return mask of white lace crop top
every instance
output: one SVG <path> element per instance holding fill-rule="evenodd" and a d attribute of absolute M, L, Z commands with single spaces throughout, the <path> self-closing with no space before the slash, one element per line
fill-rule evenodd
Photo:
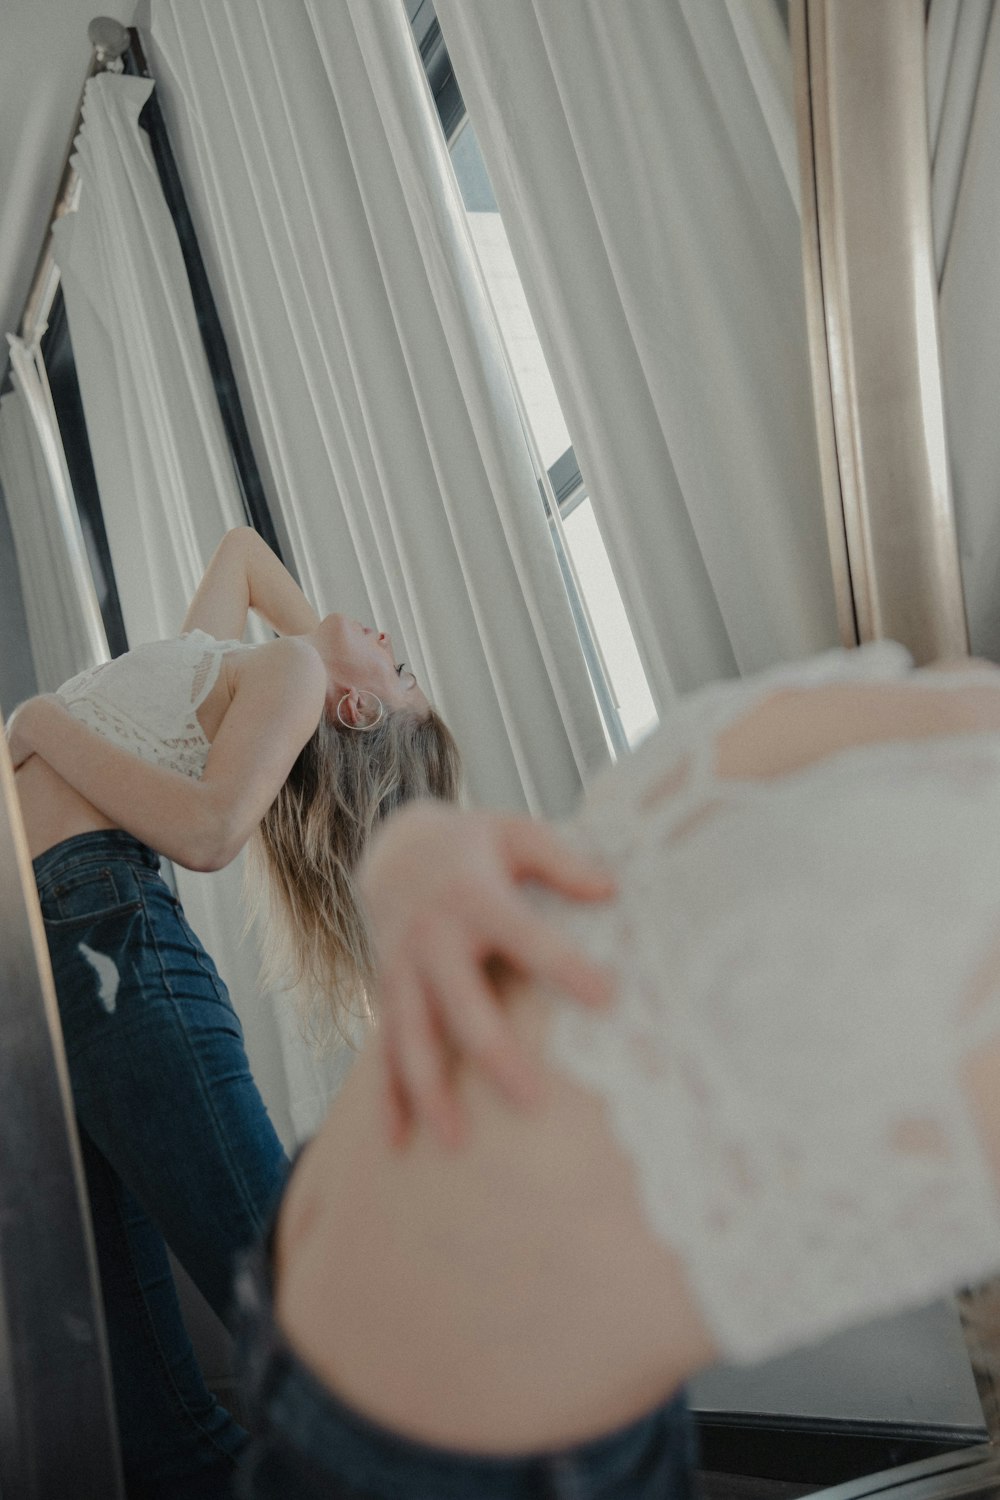
<path fill-rule="evenodd" d="M 693 1292 L 725 1358 L 755 1361 L 877 1315 L 929 1300 L 1000 1269 L 1000 1200 L 960 1084 L 962 1065 L 981 1038 L 1000 1039 L 1000 734 L 986 732 L 857 746 L 767 781 L 722 778 L 714 763 L 718 734 L 775 689 L 821 682 L 908 678 L 915 687 L 971 686 L 971 672 L 915 674 L 903 648 L 883 643 L 699 692 L 597 788 L 569 829 L 570 837 L 599 852 L 616 873 L 620 894 L 605 907 L 570 907 L 543 896 L 584 949 L 619 972 L 619 999 L 607 1015 L 558 1004 L 549 1040 L 551 1060 L 604 1098 L 612 1124 L 631 1161 L 650 1225 L 682 1260 Z M 1000 690 L 1000 674 L 984 668 L 981 679 Z"/>
<path fill-rule="evenodd" d="M 199 780 L 211 747 L 196 714 L 216 682 L 225 654 L 236 649 L 250 649 L 237 640 L 219 641 L 200 629 L 175 638 L 143 644 L 112 660 L 87 669 L 63 684 L 56 693 L 70 712 L 95 732 L 144 759 Z"/>

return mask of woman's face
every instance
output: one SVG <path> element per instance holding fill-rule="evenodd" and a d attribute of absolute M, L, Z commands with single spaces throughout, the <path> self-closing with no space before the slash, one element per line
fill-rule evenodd
<path fill-rule="evenodd" d="M 395 654 L 390 637 L 345 615 L 333 614 L 322 619 L 317 635 L 335 692 L 339 689 L 338 695 L 352 691 L 376 694 L 389 711 L 410 707 L 417 714 L 424 714 L 429 706 L 413 675 Z"/>

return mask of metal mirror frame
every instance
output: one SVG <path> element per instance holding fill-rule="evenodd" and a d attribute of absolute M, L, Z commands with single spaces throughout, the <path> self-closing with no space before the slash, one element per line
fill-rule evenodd
<path fill-rule="evenodd" d="M 827 522 L 842 638 L 849 645 L 887 636 L 906 645 L 919 663 L 968 653 L 968 637 L 946 445 L 937 321 L 937 291 L 931 223 L 926 97 L 926 24 L 924 0 L 789 0 L 802 195 L 803 260 L 812 375 Z"/>
<path fill-rule="evenodd" d="M 75 1500 L 124 1500 L 110 1370 L 94 1243 L 51 970 L 7 744 L 0 733 L 0 1495 L 35 1500 L 72 1494 Z"/>

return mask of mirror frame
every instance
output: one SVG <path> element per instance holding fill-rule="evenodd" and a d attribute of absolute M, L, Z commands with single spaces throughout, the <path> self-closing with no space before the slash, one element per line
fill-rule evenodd
<path fill-rule="evenodd" d="M 926 98 L 926 22 L 924 0 L 789 0 L 801 185 L 803 261 L 812 374 L 824 499 L 842 640 L 849 645 L 885 637 L 902 642 L 919 663 L 968 654 L 969 644 L 946 444 L 937 319 L 937 288 L 931 220 Z"/>
<path fill-rule="evenodd" d="M 113 1395 L 95 1249 L 57 1006 L 41 915 L 5 737 L 0 734 L 0 1493 L 24 1500 L 46 1500 L 71 1491 L 76 1500 L 124 1500 Z"/>

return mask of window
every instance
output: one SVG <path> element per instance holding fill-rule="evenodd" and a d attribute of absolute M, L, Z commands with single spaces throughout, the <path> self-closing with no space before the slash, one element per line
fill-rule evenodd
<path fill-rule="evenodd" d="M 476 249 L 540 461 L 548 475 L 559 516 L 550 516 L 558 540 L 568 552 L 569 587 L 578 589 L 577 621 L 615 751 L 634 743 L 656 723 L 656 713 L 619 592 L 576 459 L 473 128 L 466 118 L 448 143 Z"/>
<path fill-rule="evenodd" d="M 475 246 L 540 466 L 547 474 L 550 487 L 541 486 L 567 588 L 612 749 L 618 754 L 637 742 L 656 722 L 655 708 L 610 563 L 580 471 L 474 131 L 466 115 L 430 0 L 407 0 L 410 17 L 448 145 Z"/>

